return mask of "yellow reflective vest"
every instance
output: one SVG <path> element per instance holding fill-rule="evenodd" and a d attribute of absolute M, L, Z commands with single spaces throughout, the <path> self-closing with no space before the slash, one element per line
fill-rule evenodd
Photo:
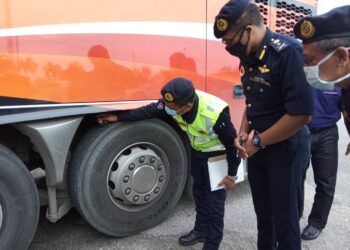
<path fill-rule="evenodd" d="M 209 152 L 216 151 L 225 150 L 224 146 L 218 138 L 217 134 L 214 132 L 213 128 L 222 110 L 228 106 L 226 102 L 219 98 L 210 94 L 197 90 L 196 89 L 196 93 L 198 97 L 198 108 L 197 113 L 195 119 L 193 123 L 189 124 L 179 115 L 172 117 L 184 132 L 185 131 L 190 139 L 191 145 L 194 149 L 200 152 Z"/>

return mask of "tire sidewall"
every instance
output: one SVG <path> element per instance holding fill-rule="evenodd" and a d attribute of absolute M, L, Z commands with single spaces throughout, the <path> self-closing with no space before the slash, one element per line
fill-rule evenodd
<path fill-rule="evenodd" d="M 0 144 L 0 201 L 2 209 L 2 214 L 3 218 L 0 230 L 0 249 L 26 249 L 29 245 L 35 234 L 38 224 L 40 204 L 39 199 L 38 192 L 36 188 L 34 180 L 25 166 L 18 158 L 15 154 Z"/>
<path fill-rule="evenodd" d="M 79 174 L 79 179 L 82 183 L 78 186 L 81 208 L 84 212 L 84 216 L 89 222 L 94 221 L 94 227 L 104 233 L 115 236 L 122 236 L 132 234 L 146 229 L 157 224 L 166 218 L 175 206 L 179 199 L 183 190 L 185 184 L 187 172 L 187 158 L 182 156 L 186 154 L 181 139 L 167 124 L 154 121 L 126 123 L 116 129 L 110 128 L 106 129 L 102 135 L 96 138 L 95 142 L 90 149 L 90 153 L 81 163 L 81 170 Z M 168 181 L 166 188 L 152 205 L 144 210 L 139 212 L 128 212 L 116 206 L 112 201 L 107 190 L 107 181 L 110 164 L 121 151 L 130 145 L 142 142 L 149 142 L 155 144 L 163 150 L 168 159 L 169 166 Z M 116 232 L 117 227 L 120 231 Z"/>

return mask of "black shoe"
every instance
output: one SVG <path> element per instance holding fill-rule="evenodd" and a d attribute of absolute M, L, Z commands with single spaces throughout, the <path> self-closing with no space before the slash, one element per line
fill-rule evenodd
<path fill-rule="evenodd" d="M 301 237 L 302 235 L 302 239 L 307 240 L 311 240 L 315 239 L 319 236 L 322 231 L 321 229 L 315 228 L 315 227 L 311 225 L 307 225 L 303 231 Z"/>
<path fill-rule="evenodd" d="M 194 230 L 192 230 L 187 234 L 180 237 L 179 238 L 179 244 L 182 246 L 190 246 L 195 244 L 199 242 L 203 242 L 204 241 L 204 237 L 203 234 L 198 232 Z"/>

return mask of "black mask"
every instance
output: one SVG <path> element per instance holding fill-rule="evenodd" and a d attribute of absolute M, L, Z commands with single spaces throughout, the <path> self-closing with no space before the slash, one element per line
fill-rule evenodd
<path fill-rule="evenodd" d="M 244 45 L 240 42 L 244 33 L 244 30 L 243 30 L 238 41 L 234 44 L 225 47 L 225 49 L 232 55 L 238 57 L 242 60 L 247 57 L 246 52 L 250 39 L 250 33 L 249 35 L 247 43 Z"/>

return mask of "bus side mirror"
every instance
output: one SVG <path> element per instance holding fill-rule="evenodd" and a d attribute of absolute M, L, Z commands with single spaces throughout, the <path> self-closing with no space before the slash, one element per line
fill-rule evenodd
<path fill-rule="evenodd" d="M 243 88 L 242 85 L 235 84 L 233 88 L 233 98 L 236 99 L 240 99 L 244 98 Z"/>

